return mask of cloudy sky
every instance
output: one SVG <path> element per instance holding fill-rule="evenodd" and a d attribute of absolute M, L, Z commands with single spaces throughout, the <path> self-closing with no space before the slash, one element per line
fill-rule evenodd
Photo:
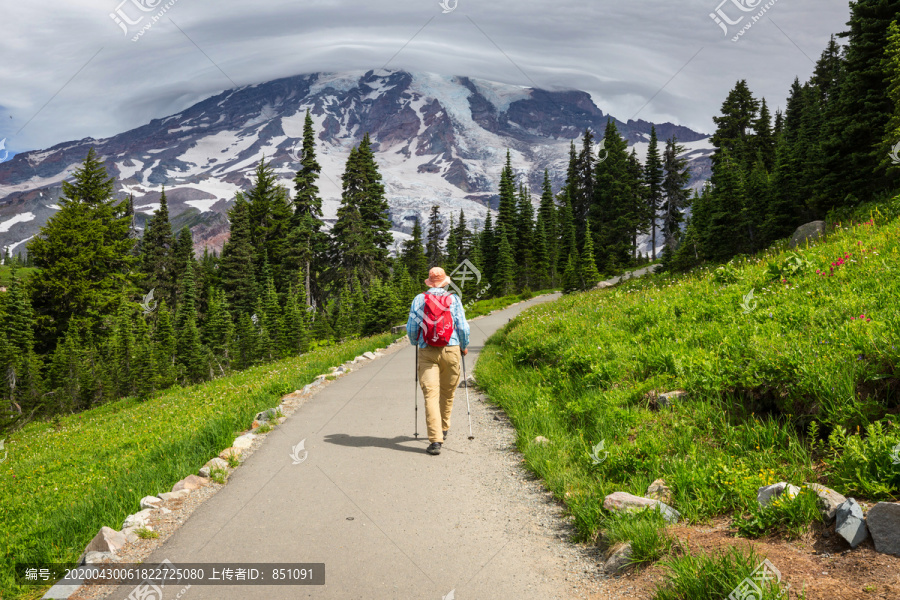
<path fill-rule="evenodd" d="M 43 0 L 39 2 L 0 0 L 0 138 L 12 152 L 43 148 L 69 140 L 110 136 L 180 110 L 225 89 L 307 72 L 392 68 L 476 77 L 514 84 L 552 89 L 576 88 L 588 91 L 601 109 L 619 118 L 675 122 L 709 133 L 724 97 L 738 79 L 747 79 L 756 96 L 765 96 L 773 107 L 783 106 L 788 87 L 796 75 L 806 81 L 830 35 L 844 30 L 849 15 L 848 0 L 518 0 L 442 0 L 366 0 Z M 731 38 L 750 23 L 737 42 Z"/>

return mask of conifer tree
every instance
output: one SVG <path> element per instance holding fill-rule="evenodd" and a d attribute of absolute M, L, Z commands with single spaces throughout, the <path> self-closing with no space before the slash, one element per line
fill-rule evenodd
<path fill-rule="evenodd" d="M 177 307 L 182 301 L 181 297 L 182 287 L 180 284 L 184 279 L 189 261 L 195 268 L 195 257 L 193 249 L 193 243 L 192 234 L 188 226 L 184 226 L 179 232 L 176 239 L 173 240 L 173 256 L 172 260 L 174 277 L 176 291 L 175 302 L 173 306 Z M 194 281 L 196 285 L 196 270 L 194 270 Z"/>
<path fill-rule="evenodd" d="M 496 222 L 497 230 L 503 229 L 506 232 L 511 249 L 515 251 L 517 239 L 515 235 L 517 204 L 515 190 L 515 176 L 511 164 L 510 150 L 507 150 L 506 161 L 501 173 L 499 188 L 499 197 L 498 213 Z"/>
<path fill-rule="evenodd" d="M 657 132 L 655 126 L 651 126 L 650 138 L 644 173 L 645 181 L 647 188 L 647 206 L 649 215 L 651 234 L 651 259 L 656 260 L 656 219 L 663 202 L 663 184 L 664 176 L 663 163 L 659 153 Z"/>
<path fill-rule="evenodd" d="M 289 289 L 287 301 L 284 310 L 284 356 L 294 356 L 306 352 L 308 345 L 308 335 L 305 315 L 306 304 L 302 300 L 304 291 L 301 282 L 300 286 L 296 292 L 292 285 Z"/>
<path fill-rule="evenodd" d="M 312 284 L 322 269 L 317 260 L 326 250 L 326 238 L 321 231 L 323 212 L 317 181 L 322 168 L 316 159 L 313 123 L 309 110 L 307 110 L 304 126 L 301 165 L 294 179 L 294 211 L 291 234 L 289 244 L 298 267 L 302 267 L 305 278 L 304 283 L 307 306 L 311 306 L 313 294 Z"/>
<path fill-rule="evenodd" d="M 491 280 L 492 286 L 501 297 L 509 295 L 514 292 L 514 285 L 517 273 L 512 249 L 509 243 L 505 227 L 498 225 L 499 241 L 497 253 L 497 265 L 493 280 Z"/>
<path fill-rule="evenodd" d="M 73 317 L 87 317 L 95 333 L 100 334 L 102 330 L 102 315 L 114 314 L 124 285 L 130 292 L 135 289 L 133 269 L 137 260 L 131 253 L 135 240 L 129 237 L 130 219 L 123 214 L 125 206 L 114 205 L 113 182 L 91 147 L 82 166 L 73 173 L 74 182 L 62 181 L 62 195 L 58 201 L 59 208 L 27 245 L 27 252 L 37 268 L 28 279 L 28 287 L 36 317 L 38 354 L 49 354 L 55 347 L 57 339 L 66 331 L 69 319 Z"/>
<path fill-rule="evenodd" d="M 367 168 L 358 148 L 352 148 L 341 180 L 343 188 L 341 204 L 337 212 L 337 220 L 332 229 L 332 246 L 330 251 L 331 283 L 336 286 L 346 280 L 350 273 L 356 272 L 364 281 L 368 282 L 384 269 L 379 263 L 382 255 L 375 243 L 375 230 L 364 218 L 362 212 L 368 201 L 369 185 L 366 173 Z"/>
<path fill-rule="evenodd" d="M 427 277 L 428 267 L 428 260 L 423 246 L 422 229 L 418 217 L 416 217 L 413 227 L 411 239 L 404 241 L 402 245 L 402 259 L 410 275 L 414 282 L 421 282 Z"/>
<path fill-rule="evenodd" d="M 173 252 L 173 239 L 165 191 L 163 187 L 159 208 L 155 210 L 147 225 L 140 247 L 141 251 L 141 272 L 143 276 L 141 286 L 144 292 L 154 291 L 154 298 L 158 301 L 165 298 L 171 305 L 175 297 L 175 282 Z"/>
<path fill-rule="evenodd" d="M 480 248 L 482 256 L 482 264 L 475 264 L 483 269 L 483 276 L 487 278 L 490 283 L 495 282 L 496 269 L 498 262 L 498 245 L 497 236 L 494 229 L 492 217 L 490 209 L 488 209 L 483 230 L 481 234 L 481 239 Z M 495 287 L 495 294 L 497 288 Z"/>
<path fill-rule="evenodd" d="M 233 322 L 227 306 L 227 300 L 223 289 L 210 287 L 208 293 L 208 311 L 202 327 L 202 343 L 209 351 L 214 372 L 223 373 L 229 364 L 229 353 L 231 346 L 231 340 L 234 332 Z"/>
<path fill-rule="evenodd" d="M 118 397 L 130 396 L 134 388 L 134 354 L 135 348 L 131 309 L 123 299 L 120 305 L 115 324 L 114 337 L 114 356 L 116 360 L 113 366 Z"/>
<path fill-rule="evenodd" d="M 206 352 L 202 345 L 198 323 L 196 308 L 197 302 L 193 263 L 188 259 L 180 291 L 181 301 L 177 309 L 175 322 L 177 363 L 181 369 L 182 379 L 187 382 L 195 383 L 204 379 L 207 375 Z"/>
<path fill-rule="evenodd" d="M 153 347 L 150 337 L 149 327 L 142 317 L 137 317 L 135 322 L 134 339 L 134 350 L 132 366 L 133 380 L 132 391 L 138 399 L 145 400 L 157 389 L 157 374 Z"/>
<path fill-rule="evenodd" d="M 156 368 L 159 378 L 159 388 L 164 389 L 173 385 L 177 378 L 176 360 L 177 348 L 177 339 L 171 313 L 168 308 L 165 300 L 161 300 L 157 310 L 157 319 L 155 329 L 152 336 L 154 344 L 156 357 Z"/>
<path fill-rule="evenodd" d="M 426 244 L 426 255 L 429 267 L 430 268 L 443 264 L 442 239 L 446 230 L 443 223 L 443 218 L 437 205 L 433 205 L 429 217 Z"/>
<path fill-rule="evenodd" d="M 559 235 L 558 230 L 558 213 L 555 203 L 550 179 L 549 171 L 545 169 L 542 187 L 542 194 L 538 216 L 539 228 L 543 229 L 545 240 L 545 246 L 547 257 L 547 275 L 549 279 L 548 283 L 552 286 L 556 286 L 556 276 L 558 260 Z"/>
<path fill-rule="evenodd" d="M 678 143 L 674 134 L 667 142 L 663 163 L 665 176 L 662 185 L 664 201 L 662 208 L 663 219 L 662 232 L 665 248 L 672 252 L 680 232 L 680 226 L 684 217 L 683 210 L 688 207 L 690 198 L 687 186 L 690 179 L 690 171 L 686 159 L 682 157 L 685 148 Z"/>
<path fill-rule="evenodd" d="M 601 279 L 600 274 L 597 268 L 594 255 L 592 235 L 586 235 L 581 258 L 581 264 L 580 281 L 582 289 L 588 290 L 593 288 Z M 586 223 L 586 231 L 590 231 L 590 224 Z"/>
<path fill-rule="evenodd" d="M 582 286 L 581 281 L 581 275 L 579 271 L 579 267 L 575 252 L 574 251 L 569 254 L 563 274 L 563 291 L 565 294 L 569 294 L 579 290 Z"/>
<path fill-rule="evenodd" d="M 364 178 L 365 191 L 362 202 L 359 207 L 360 214 L 365 224 L 372 233 L 372 242 L 374 246 L 374 260 L 377 267 L 376 273 L 384 278 L 388 272 L 388 266 L 389 249 L 394 240 L 391 231 L 390 209 L 385 194 L 381 176 L 372 152 L 369 134 L 365 133 L 358 147 L 358 158 L 361 171 Z"/>
<path fill-rule="evenodd" d="M 519 267 L 518 280 L 521 287 L 526 287 L 533 284 L 529 281 L 533 268 L 533 242 L 534 212 L 529 191 L 524 183 L 519 186 L 516 227 L 518 247 L 516 248 L 515 259 Z"/>
<path fill-rule="evenodd" d="M 243 313 L 251 314 L 255 300 L 255 275 L 253 247 L 248 214 L 248 207 L 243 195 L 238 191 L 233 208 L 229 209 L 230 235 L 224 246 L 220 263 L 219 271 L 228 302 L 234 317 Z"/>

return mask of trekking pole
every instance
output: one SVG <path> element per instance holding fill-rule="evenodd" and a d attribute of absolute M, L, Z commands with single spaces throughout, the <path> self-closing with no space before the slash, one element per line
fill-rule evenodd
<path fill-rule="evenodd" d="M 418 382 L 418 344 L 415 347 L 415 386 L 414 393 L 415 415 L 415 438 L 418 439 L 418 404 L 417 400 Z"/>
<path fill-rule="evenodd" d="M 467 412 L 469 428 L 469 434 L 468 439 L 473 441 L 474 437 L 472 433 L 472 429 L 470 407 L 469 403 L 468 382 L 466 373 L 465 362 L 465 357 L 463 354 L 462 359 L 463 370 L 463 374 L 465 381 L 466 396 L 467 406 Z"/>

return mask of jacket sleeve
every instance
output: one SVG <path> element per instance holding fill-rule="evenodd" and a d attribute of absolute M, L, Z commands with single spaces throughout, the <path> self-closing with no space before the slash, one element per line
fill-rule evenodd
<path fill-rule="evenodd" d="M 419 332 L 419 328 L 421 321 L 420 313 L 423 305 L 421 301 L 423 298 L 421 294 L 416 296 L 413 301 L 410 308 L 407 325 L 406 327 L 409 340 L 414 345 L 418 345 Z"/>
<path fill-rule="evenodd" d="M 465 310 L 463 305 L 461 299 L 457 296 L 453 304 L 453 308 L 454 312 L 453 316 L 454 320 L 454 326 L 456 329 L 461 349 L 465 350 L 469 344 L 470 328 L 465 316 Z"/>

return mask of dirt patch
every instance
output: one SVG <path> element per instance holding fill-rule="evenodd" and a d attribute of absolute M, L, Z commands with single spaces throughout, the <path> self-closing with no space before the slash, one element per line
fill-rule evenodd
<path fill-rule="evenodd" d="M 802 538 L 792 541 L 777 539 L 749 540 L 737 537 L 728 520 L 721 519 L 705 527 L 673 527 L 669 531 L 693 554 L 725 551 L 731 545 L 746 551 L 752 547 L 759 556 L 767 558 L 781 571 L 784 581 L 790 584 L 789 599 L 796 600 L 803 598 L 810 600 L 900 600 L 900 558 L 875 552 L 871 538 L 854 550 L 833 532 L 833 527 L 815 526 Z M 665 582 L 665 571 L 658 563 L 640 572 L 634 572 L 608 581 L 610 591 L 625 588 L 632 590 L 636 599 L 652 599 L 655 588 Z M 605 596 L 595 595 L 591 600 L 602 600 Z"/>

